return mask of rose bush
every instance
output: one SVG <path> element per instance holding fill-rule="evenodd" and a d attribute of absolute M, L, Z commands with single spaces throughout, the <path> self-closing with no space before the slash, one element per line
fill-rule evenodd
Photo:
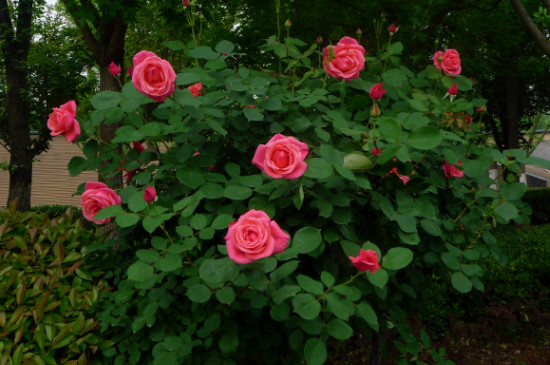
<path fill-rule="evenodd" d="M 83 135 L 79 138 L 85 157 L 74 157 L 68 166 L 72 175 L 102 167 L 103 176 L 115 174 L 122 168 L 136 172 L 119 192 L 120 204 L 108 205 L 93 217 L 98 221 L 114 217 L 118 230 L 116 238 L 92 248 L 117 260 L 117 266 L 105 268 L 116 290 L 109 294 L 100 318 L 103 330 L 116 344 L 97 361 L 112 364 L 173 364 L 306 363 L 312 365 L 325 363 L 331 341 L 343 341 L 359 333 L 375 342 L 381 332 L 404 325 L 417 292 L 429 284 L 432 272 L 446 273 L 456 291 L 484 290 L 477 259 L 502 255 L 492 231 L 496 224 L 528 223 L 529 207 L 520 200 L 527 187 L 512 179 L 523 163 L 545 163 L 516 150 L 502 152 L 477 145 L 480 115 L 475 110 L 487 103 L 483 98 L 472 98 L 472 81 L 458 74 L 444 75 L 432 64 L 416 74 L 399 61 L 403 45 L 395 42 L 376 55 L 367 55 L 368 68 L 364 70 L 364 49 L 350 37 L 324 49 L 324 63 L 315 64 L 317 43 L 304 50 L 304 42 L 290 38 L 282 42 L 271 36 L 263 50 L 272 51 L 287 65 L 284 72 L 251 69 L 237 65 L 234 45 L 224 40 L 213 47 L 168 43 L 189 62 L 176 76 L 174 91 L 159 104 L 151 104 L 135 83 L 127 82 L 120 93 L 103 91 L 92 98 L 93 113 L 82 123 Z M 121 123 L 112 142 L 100 151 L 96 134 L 101 123 Z M 499 163 L 509 179 L 493 181 L 486 171 L 494 163 Z M 442 164 L 459 165 L 463 178 L 447 179 Z M 379 82 L 387 92 L 375 104 L 368 93 Z M 188 88 L 200 81 L 207 92 L 196 98 Z M 138 54 L 133 79 L 141 64 L 157 56 Z M 144 190 L 154 185 L 158 200 L 148 202 Z M 458 90 L 454 99 L 445 96 L 455 82 Z M 420 348 L 414 344 L 400 347 L 405 353 Z M 137 140 L 147 146 L 142 152 L 132 146 Z"/>

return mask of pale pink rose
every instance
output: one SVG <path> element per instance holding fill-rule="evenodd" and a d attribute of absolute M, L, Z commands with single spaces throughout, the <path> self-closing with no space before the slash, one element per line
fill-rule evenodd
<path fill-rule="evenodd" d="M 105 183 L 88 181 L 85 186 L 85 190 L 81 198 L 82 211 L 84 218 L 97 224 L 104 224 L 110 222 L 111 218 L 107 218 L 98 220 L 94 219 L 95 215 L 102 209 L 109 206 L 122 204 L 120 196 L 111 189 Z"/>
<path fill-rule="evenodd" d="M 203 87 L 201 83 L 199 82 L 198 82 L 194 84 L 188 87 L 188 88 L 191 92 L 194 98 L 200 95 L 204 95 Z"/>
<path fill-rule="evenodd" d="M 365 250 L 361 249 L 359 255 L 355 257 L 349 256 L 349 258 L 354 266 L 360 271 L 370 271 L 368 272 L 373 273 L 380 268 L 378 261 L 378 256 L 376 252 L 372 250 Z"/>
<path fill-rule="evenodd" d="M 273 254 L 283 252 L 288 245 L 289 235 L 282 231 L 276 222 L 271 220 L 264 211 L 251 210 L 241 216 L 238 220 L 230 224 L 225 238 L 229 258 L 240 264 L 246 264 Z"/>
<path fill-rule="evenodd" d="M 459 178 L 463 177 L 464 173 L 462 170 L 461 170 L 456 166 L 451 165 L 445 161 L 444 160 L 443 167 L 444 172 L 446 179 L 450 179 L 454 177 Z M 460 166 L 462 161 L 458 161 L 458 166 Z"/>
<path fill-rule="evenodd" d="M 373 85 L 370 90 L 369 93 L 370 97 L 375 101 L 381 99 L 386 92 L 387 91 L 382 88 L 382 84 L 380 83 L 376 83 L 378 84 Z"/>
<path fill-rule="evenodd" d="M 252 161 L 258 167 L 269 176 L 274 178 L 295 179 L 303 175 L 307 168 L 307 164 L 304 162 L 309 150 L 307 144 L 303 143 L 292 137 L 286 137 L 280 134 L 276 134 L 264 146 L 263 144 L 258 146 Z"/>
<path fill-rule="evenodd" d="M 113 62 L 111 62 L 111 64 L 109 66 L 109 70 L 112 75 L 115 76 L 119 75 L 121 71 L 121 68 Z"/>
<path fill-rule="evenodd" d="M 157 199 L 157 195 L 155 190 L 154 187 L 153 187 L 149 185 L 145 190 L 144 193 L 144 200 L 148 203 L 150 203 L 152 201 L 156 201 Z"/>
<path fill-rule="evenodd" d="M 457 85 L 455 82 L 448 90 L 448 94 L 451 95 L 456 95 L 458 91 Z"/>
<path fill-rule="evenodd" d="M 461 61 L 458 52 L 454 49 L 448 49 L 444 52 L 438 51 L 435 53 L 433 58 L 435 67 L 439 70 L 443 70 L 447 74 L 452 75 L 459 75 L 461 72 Z"/>
<path fill-rule="evenodd" d="M 74 142 L 80 133 L 81 132 L 79 122 L 75 119 L 76 113 L 76 104 L 73 99 L 57 108 L 53 108 L 53 112 L 49 116 L 47 123 L 48 127 L 51 131 L 50 135 L 55 136 L 62 134 L 68 142 Z"/>
<path fill-rule="evenodd" d="M 134 69 L 132 75 L 132 81 L 136 89 L 153 100 L 161 102 L 170 96 L 175 90 L 175 86 L 176 74 L 169 62 L 158 57 L 152 52 L 146 51 L 142 51 L 135 55 L 133 59 Z"/>
<path fill-rule="evenodd" d="M 364 67 L 365 60 L 364 56 L 365 50 L 355 39 L 348 37 L 344 37 L 334 46 L 328 46 L 323 49 L 323 66 L 326 72 L 335 77 L 341 80 L 344 79 L 348 81 L 353 78 L 357 78 Z"/>

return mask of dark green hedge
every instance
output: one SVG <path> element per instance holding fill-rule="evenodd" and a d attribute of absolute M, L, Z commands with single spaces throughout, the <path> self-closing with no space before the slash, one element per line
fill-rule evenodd
<path fill-rule="evenodd" d="M 550 224 L 550 189 L 544 188 L 539 189 L 531 189 L 526 192 L 522 199 L 531 206 L 532 210 L 531 220 L 531 224 L 535 225 L 546 224 Z"/>

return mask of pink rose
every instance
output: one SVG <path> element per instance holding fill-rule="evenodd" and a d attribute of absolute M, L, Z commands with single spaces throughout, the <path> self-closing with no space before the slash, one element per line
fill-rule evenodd
<path fill-rule="evenodd" d="M 152 52 L 148 51 L 141 51 L 134 56 L 133 61 L 134 69 L 132 75 L 132 81 L 136 89 L 153 100 L 161 102 L 170 96 L 175 91 L 175 84 L 176 74 L 169 62 L 162 59 Z"/>
<path fill-rule="evenodd" d="M 307 144 L 303 143 L 292 137 L 286 137 L 280 134 L 277 134 L 268 141 L 266 145 L 262 144 L 258 146 L 252 161 L 258 167 L 269 176 L 273 178 L 295 179 L 303 175 L 307 168 L 307 164 L 304 162 L 309 150 Z"/>
<path fill-rule="evenodd" d="M 110 222 L 111 218 L 107 218 L 98 220 L 94 219 L 95 215 L 102 209 L 109 206 L 121 204 L 121 197 L 117 194 L 104 183 L 88 181 L 85 186 L 85 190 L 81 198 L 81 203 L 83 211 L 83 216 L 88 220 L 98 224 L 104 224 Z"/>
<path fill-rule="evenodd" d="M 396 25 L 395 24 L 391 24 L 388 28 L 388 30 L 392 35 L 396 33 L 397 31 Z"/>
<path fill-rule="evenodd" d="M 239 217 L 238 220 L 230 224 L 225 238 L 229 258 L 240 264 L 246 264 L 273 254 L 283 252 L 288 245 L 289 235 L 282 231 L 276 222 L 271 220 L 264 211 L 251 210 Z"/>
<path fill-rule="evenodd" d="M 121 73 L 121 68 L 113 62 L 111 62 L 110 66 L 109 64 L 109 69 L 110 73 L 114 76 L 116 76 Z"/>
<path fill-rule="evenodd" d="M 454 177 L 459 178 L 463 177 L 464 173 L 464 172 L 457 167 L 452 165 L 451 165 L 445 161 L 444 160 L 443 167 L 444 173 L 446 178 L 448 179 L 452 179 Z M 459 167 L 461 165 L 461 161 L 459 159 L 458 164 Z"/>
<path fill-rule="evenodd" d="M 349 257 L 353 265 L 360 271 L 370 271 L 368 272 L 373 273 L 380 268 L 378 261 L 378 256 L 376 252 L 372 250 L 365 250 L 361 249 L 359 255 L 355 257 Z"/>
<path fill-rule="evenodd" d="M 397 168 L 393 167 L 388 174 L 394 173 L 403 183 L 405 186 L 409 182 L 411 178 L 408 176 L 399 174 L 397 170 Z M 396 160 L 394 157 L 394 161 Z"/>
<path fill-rule="evenodd" d="M 328 46 L 323 49 L 323 66 L 326 72 L 340 80 L 344 79 L 348 81 L 353 78 L 357 78 L 364 67 L 365 60 L 364 55 L 366 50 L 354 39 L 349 37 L 345 37 L 340 40 L 336 46 Z"/>
<path fill-rule="evenodd" d="M 448 90 L 448 94 L 451 95 L 456 95 L 458 91 L 457 85 L 455 82 Z"/>
<path fill-rule="evenodd" d="M 139 152 L 140 153 L 144 151 L 145 151 L 145 147 L 140 143 L 142 142 L 133 142 L 132 145 L 133 148 L 138 150 Z"/>
<path fill-rule="evenodd" d="M 382 150 L 378 148 L 374 147 L 373 147 L 371 151 L 371 152 L 373 156 L 377 156 L 382 153 Z"/>
<path fill-rule="evenodd" d="M 387 91 L 383 89 L 381 83 L 377 83 L 370 89 L 369 94 L 372 99 L 376 101 L 376 100 L 380 100 L 386 92 Z"/>
<path fill-rule="evenodd" d="M 191 92 L 194 98 L 200 95 L 204 95 L 204 92 L 202 91 L 203 87 L 201 83 L 199 82 L 198 82 L 194 84 L 188 87 L 188 88 Z"/>
<path fill-rule="evenodd" d="M 76 113 L 76 104 L 73 99 L 57 108 L 53 108 L 53 112 L 49 116 L 47 123 L 48 127 L 51 131 L 50 135 L 55 136 L 62 134 L 68 142 L 74 142 L 80 133 L 81 132 L 79 122 L 75 119 Z"/>
<path fill-rule="evenodd" d="M 444 52 L 438 51 L 435 53 L 433 58 L 435 67 L 439 70 L 443 70 L 446 74 L 453 75 L 459 75 L 461 72 L 461 62 L 459 54 L 456 50 L 452 49 L 448 49 Z"/>
<path fill-rule="evenodd" d="M 152 201 L 156 201 L 157 199 L 157 195 L 155 189 L 151 186 L 149 186 L 145 189 L 144 194 L 144 200 L 148 203 L 150 203 Z"/>

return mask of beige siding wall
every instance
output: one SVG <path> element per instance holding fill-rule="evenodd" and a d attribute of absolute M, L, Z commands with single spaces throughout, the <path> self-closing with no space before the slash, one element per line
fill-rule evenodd
<path fill-rule="evenodd" d="M 31 199 L 31 205 L 48 205 L 55 204 L 80 206 L 80 196 L 71 196 L 76 192 L 78 185 L 89 180 L 97 181 L 97 173 L 93 172 L 85 172 L 75 177 L 69 176 L 67 165 L 71 158 L 76 155 L 82 155 L 81 151 L 73 144 L 68 142 L 61 136 L 53 137 L 50 145 L 50 149 L 37 157 L 33 166 L 33 179 Z M 0 171 L 0 206 L 6 206 L 9 183 L 9 176 L 7 171 Z M 6 150 L 0 147 L 0 161 L 9 161 L 9 155 Z"/>

